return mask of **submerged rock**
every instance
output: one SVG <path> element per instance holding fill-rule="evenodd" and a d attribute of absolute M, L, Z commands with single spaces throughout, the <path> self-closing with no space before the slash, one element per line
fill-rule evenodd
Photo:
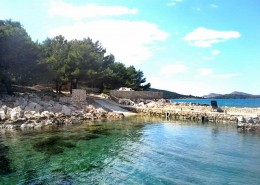
<path fill-rule="evenodd" d="M 0 144 L 0 175 L 7 175 L 13 172 L 12 168 L 11 167 L 9 157 L 8 159 L 7 155 L 9 148 L 1 143 Z"/>
<path fill-rule="evenodd" d="M 33 145 L 33 146 L 36 151 L 45 153 L 50 155 L 54 155 L 59 154 L 63 152 L 65 148 L 72 148 L 76 146 L 74 144 L 70 142 L 64 141 L 64 137 L 54 136 L 49 138 L 48 138 L 38 142 Z"/>

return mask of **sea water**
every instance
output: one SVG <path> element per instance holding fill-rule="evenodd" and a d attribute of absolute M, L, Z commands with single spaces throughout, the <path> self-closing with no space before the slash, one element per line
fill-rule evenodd
<path fill-rule="evenodd" d="M 193 103 L 206 104 L 211 105 L 211 101 L 213 100 L 217 101 L 219 107 L 220 106 L 237 107 L 241 108 L 243 107 L 256 108 L 260 107 L 260 98 L 256 99 L 173 99 L 170 101 L 174 102 L 178 102 Z"/>
<path fill-rule="evenodd" d="M 256 185 L 260 184 L 260 134 L 239 133 L 234 125 L 226 124 L 204 124 L 193 122 L 181 122 L 172 120 L 154 119 L 143 117 L 133 117 L 120 121 L 110 121 L 90 123 L 84 123 L 42 131 L 0 131 L 0 184 L 28 184 L 32 185 L 43 184 L 137 184 L 157 185 L 164 184 L 237 184 L 245 184 Z"/>

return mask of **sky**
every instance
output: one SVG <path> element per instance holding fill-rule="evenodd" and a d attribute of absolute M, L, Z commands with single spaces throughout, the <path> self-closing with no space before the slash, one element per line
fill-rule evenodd
<path fill-rule="evenodd" d="M 89 37 L 96 41 L 100 41 L 103 47 L 107 49 L 107 54 L 113 54 L 116 61 L 123 63 L 127 66 L 134 65 L 136 69 L 140 69 L 153 88 L 163 89 L 183 94 L 200 96 L 212 93 L 218 93 L 225 94 L 237 91 L 260 95 L 260 5 L 260 0 L 130 0 L 11 0 L 0 0 L 0 20 L 10 19 L 20 22 L 34 41 L 42 42 L 48 37 L 52 38 L 58 35 L 62 35 L 69 40 L 74 39 L 81 39 Z"/>

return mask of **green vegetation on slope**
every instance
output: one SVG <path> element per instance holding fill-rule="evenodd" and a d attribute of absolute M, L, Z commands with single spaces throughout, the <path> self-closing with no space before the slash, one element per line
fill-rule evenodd
<path fill-rule="evenodd" d="M 221 95 L 213 98 L 218 99 L 241 99 L 256 98 L 260 98 L 260 95 L 250 95 L 236 94 L 224 94 L 226 95 Z"/>
<path fill-rule="evenodd" d="M 260 98 L 260 95 L 254 95 L 242 92 L 234 91 L 234 92 L 227 94 L 221 94 L 211 93 L 208 95 L 202 96 L 205 98 L 212 99 L 210 98 L 219 99 L 241 99 L 256 98 Z"/>

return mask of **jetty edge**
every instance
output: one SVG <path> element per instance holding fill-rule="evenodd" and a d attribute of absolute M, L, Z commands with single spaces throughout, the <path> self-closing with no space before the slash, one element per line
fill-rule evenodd
<path fill-rule="evenodd" d="M 260 132 L 260 108 L 251 108 L 221 107 L 216 107 L 209 105 L 205 104 L 187 103 L 176 103 L 169 100 L 162 99 L 156 100 L 136 99 L 138 100 L 122 99 L 118 99 L 114 97 L 112 98 L 119 103 L 124 108 L 139 114 L 151 116 L 162 117 L 169 119 L 187 120 L 204 122 L 223 123 L 235 124 L 239 131 L 255 131 Z"/>

